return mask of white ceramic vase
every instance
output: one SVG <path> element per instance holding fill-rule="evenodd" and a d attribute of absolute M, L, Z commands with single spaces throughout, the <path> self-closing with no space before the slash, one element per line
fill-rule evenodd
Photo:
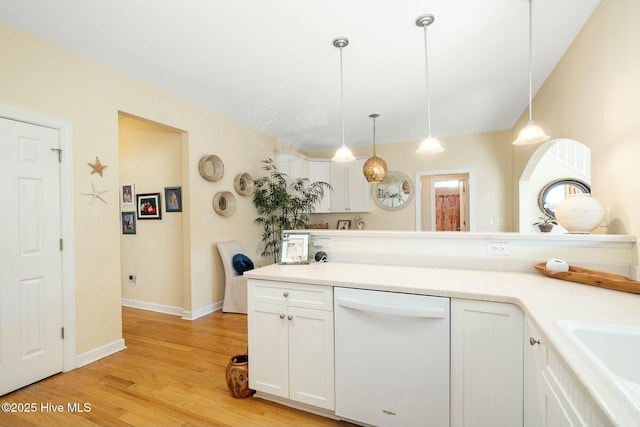
<path fill-rule="evenodd" d="M 594 198 L 589 194 L 574 194 L 568 196 L 556 206 L 555 213 L 556 220 L 570 233 L 577 234 L 589 234 L 602 223 L 605 216 L 605 209 L 601 202 Z"/>

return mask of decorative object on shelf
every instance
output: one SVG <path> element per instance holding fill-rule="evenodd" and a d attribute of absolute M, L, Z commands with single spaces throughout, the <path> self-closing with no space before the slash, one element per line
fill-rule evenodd
<path fill-rule="evenodd" d="M 90 199 L 89 205 L 92 206 L 94 205 L 96 199 L 98 199 L 107 204 L 107 201 L 101 195 L 109 191 L 108 189 L 106 190 L 97 191 L 93 183 L 91 183 L 92 191 L 90 192 L 85 192 L 80 194 L 84 195 L 88 195 L 92 196 L 91 201 Z"/>
<path fill-rule="evenodd" d="M 248 355 L 245 354 L 241 355 L 237 355 L 231 358 L 226 368 L 225 375 L 227 384 L 232 396 L 235 398 L 245 398 L 252 395 L 256 392 L 249 388 L 249 378 Z"/>
<path fill-rule="evenodd" d="M 90 175 L 98 173 L 102 178 L 103 174 L 103 170 L 107 168 L 107 165 L 102 165 L 98 157 L 96 157 L 95 163 L 86 163 L 93 169 L 90 173 Z"/>
<path fill-rule="evenodd" d="M 541 232 L 545 233 L 550 232 L 553 228 L 554 225 L 558 225 L 558 222 L 552 217 L 548 215 L 546 211 L 542 214 L 544 215 L 538 218 L 541 220 L 534 223 L 533 224 L 533 225 L 538 227 Z"/>
<path fill-rule="evenodd" d="M 569 195 L 574 194 L 590 194 L 591 192 L 590 185 L 584 181 L 573 178 L 562 178 L 550 182 L 543 187 L 538 196 L 538 205 L 541 211 L 550 217 L 555 218 L 555 207 Z"/>
<path fill-rule="evenodd" d="M 376 119 L 380 114 L 372 114 L 368 116 L 373 119 L 373 154 L 371 158 L 367 159 L 363 166 L 363 172 L 365 177 L 368 182 L 381 182 L 386 176 L 388 168 L 386 161 L 381 158 L 376 156 L 376 145 L 375 147 L 376 139 Z"/>
<path fill-rule="evenodd" d="M 569 266 L 567 262 L 563 260 L 557 259 L 551 259 L 546 262 L 545 266 L 547 270 L 553 273 L 564 272 L 570 271 L 569 270 Z"/>
<path fill-rule="evenodd" d="M 214 155 L 209 155 L 201 158 L 199 162 L 198 169 L 201 176 L 206 180 L 214 182 L 219 180 L 223 177 L 224 173 L 224 165 L 222 161 L 218 156 Z"/>
<path fill-rule="evenodd" d="M 132 211 L 121 212 L 122 232 L 123 235 L 136 235 L 136 212 Z"/>
<path fill-rule="evenodd" d="M 333 46 L 339 48 L 340 54 L 340 77 L 341 99 L 341 118 L 342 140 L 342 144 L 333 157 L 331 161 L 342 162 L 347 162 L 355 160 L 355 158 L 350 150 L 345 143 L 344 107 L 343 75 L 343 69 L 342 48 L 347 46 L 349 44 L 349 40 L 344 37 L 340 37 L 333 40 Z"/>
<path fill-rule="evenodd" d="M 267 171 L 267 175 L 256 180 L 253 195 L 253 203 L 256 208 L 258 216 L 255 221 L 263 227 L 262 240 L 263 249 L 261 256 L 273 256 L 273 262 L 277 262 L 280 258 L 282 231 L 290 229 L 304 229 L 310 220 L 310 214 L 315 210 L 315 206 L 322 200 L 327 190 L 332 190 L 331 185 L 323 181 L 311 182 L 306 178 L 298 178 L 287 184 L 289 180 L 287 174 L 280 172 L 272 159 L 262 160 L 263 165 L 262 169 Z"/>
<path fill-rule="evenodd" d="M 354 221 L 358 230 L 363 230 L 365 227 L 365 223 L 362 217 L 360 216 L 358 216 L 354 218 Z"/>
<path fill-rule="evenodd" d="M 310 264 L 310 259 L 309 253 L 310 245 L 310 233 L 306 232 L 284 232 L 282 235 L 282 246 L 280 264 Z"/>
<path fill-rule="evenodd" d="M 242 173 L 235 176 L 234 181 L 234 187 L 236 192 L 240 195 L 245 196 L 249 196 L 253 193 L 254 187 L 254 181 L 251 175 L 247 173 Z"/>
<path fill-rule="evenodd" d="M 328 262 L 328 255 L 323 251 L 318 251 L 314 256 L 315 261 L 318 262 Z"/>
<path fill-rule="evenodd" d="M 133 205 L 134 203 L 135 192 L 134 190 L 134 186 L 133 182 L 128 184 L 123 184 L 121 187 L 121 204 L 124 205 Z"/>
<path fill-rule="evenodd" d="M 164 191 L 165 201 L 165 212 L 182 212 L 182 207 L 181 186 L 175 187 L 165 187 Z"/>
<path fill-rule="evenodd" d="M 350 229 L 351 224 L 351 220 L 338 220 L 337 225 L 337 229 L 340 230 L 346 230 Z"/>
<path fill-rule="evenodd" d="M 529 109 L 529 120 L 527 124 L 520 132 L 517 138 L 513 143 L 513 145 L 521 145 L 534 144 L 546 141 L 550 139 L 538 125 L 533 121 L 532 108 L 532 51 L 533 53 L 532 42 L 533 37 L 532 34 L 532 4 L 533 0 L 529 0 Z"/>
<path fill-rule="evenodd" d="M 569 233 L 578 234 L 589 234 L 603 222 L 605 215 L 605 209 L 601 202 L 594 198 L 589 194 L 571 194 L 556 206 L 555 213 L 557 222 L 566 229 Z"/>
<path fill-rule="evenodd" d="M 228 216 L 232 215 L 235 211 L 236 207 L 236 202 L 235 197 L 232 192 L 226 191 L 215 193 L 212 204 L 215 211 L 220 215 L 224 216 Z"/>
<path fill-rule="evenodd" d="M 146 219 L 162 219 L 161 210 L 161 197 L 160 193 L 148 193 L 146 194 L 137 194 L 136 197 L 137 212 L 137 216 L 139 220 Z"/>
<path fill-rule="evenodd" d="M 632 280 L 624 276 L 590 269 L 573 266 L 569 265 L 568 271 L 553 272 L 546 268 L 546 263 L 538 263 L 533 265 L 539 272 L 549 277 L 578 283 L 587 285 L 636 294 L 640 294 L 640 282 Z"/>
<path fill-rule="evenodd" d="M 407 175 L 398 171 L 389 171 L 386 178 L 380 183 L 377 183 L 372 186 L 372 197 L 377 206 L 385 210 L 398 210 L 407 206 L 413 199 L 415 191 L 413 183 Z"/>
<path fill-rule="evenodd" d="M 415 22 L 417 26 L 424 29 L 425 62 L 426 100 L 427 126 L 427 134 L 425 139 L 421 143 L 416 153 L 425 154 L 433 154 L 442 152 L 444 149 L 438 140 L 432 136 L 431 129 L 430 101 L 429 84 L 428 49 L 427 27 L 431 25 L 435 19 L 433 14 L 426 14 L 418 17 Z"/>

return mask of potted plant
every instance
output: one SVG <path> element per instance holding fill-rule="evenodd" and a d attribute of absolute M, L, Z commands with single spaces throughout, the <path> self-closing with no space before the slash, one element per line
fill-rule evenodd
<path fill-rule="evenodd" d="M 558 225 L 558 222 L 552 217 L 545 212 L 544 212 L 543 216 L 539 217 L 540 221 L 533 223 L 533 225 L 538 227 L 541 232 L 550 232 L 552 229 L 554 225 Z"/>
<path fill-rule="evenodd" d="M 280 250 L 282 230 L 305 228 L 309 220 L 309 214 L 315 210 L 315 205 L 323 199 L 326 190 L 332 190 L 331 184 L 322 181 L 312 182 L 307 178 L 295 178 L 289 184 L 287 174 L 279 171 L 274 161 L 270 158 L 262 161 L 263 165 L 262 169 L 267 171 L 267 175 L 256 180 L 254 184 L 253 202 L 259 217 L 254 221 L 263 226 L 262 243 L 263 247 L 262 256 L 273 256 L 274 263 L 278 261 Z"/>

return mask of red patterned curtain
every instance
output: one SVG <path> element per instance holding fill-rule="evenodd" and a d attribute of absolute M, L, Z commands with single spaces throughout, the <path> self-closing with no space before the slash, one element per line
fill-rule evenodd
<path fill-rule="evenodd" d="M 436 231 L 460 231 L 460 195 L 440 195 L 436 197 Z"/>

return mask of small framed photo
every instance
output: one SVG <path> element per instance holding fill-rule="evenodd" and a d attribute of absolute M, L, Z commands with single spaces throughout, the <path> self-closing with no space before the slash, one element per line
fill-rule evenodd
<path fill-rule="evenodd" d="M 160 193 L 149 193 L 145 194 L 136 194 L 137 208 L 137 217 L 139 220 L 148 219 L 161 219 L 161 206 Z"/>
<path fill-rule="evenodd" d="M 310 264 L 310 259 L 309 252 L 310 246 L 310 233 L 304 232 L 286 232 L 282 234 L 281 260 L 280 264 Z"/>
<path fill-rule="evenodd" d="M 134 191 L 134 185 L 135 184 L 132 183 L 128 184 L 123 184 L 121 187 L 121 204 L 124 205 L 133 205 L 134 203 L 135 192 Z"/>
<path fill-rule="evenodd" d="M 136 211 L 127 211 L 121 213 L 122 229 L 122 235 L 136 235 Z"/>
<path fill-rule="evenodd" d="M 164 189 L 165 203 L 165 212 L 182 212 L 182 206 L 181 187 L 167 187 Z"/>
<path fill-rule="evenodd" d="M 351 224 L 351 220 L 338 220 L 337 225 L 337 229 L 340 230 L 346 230 L 350 229 Z"/>

